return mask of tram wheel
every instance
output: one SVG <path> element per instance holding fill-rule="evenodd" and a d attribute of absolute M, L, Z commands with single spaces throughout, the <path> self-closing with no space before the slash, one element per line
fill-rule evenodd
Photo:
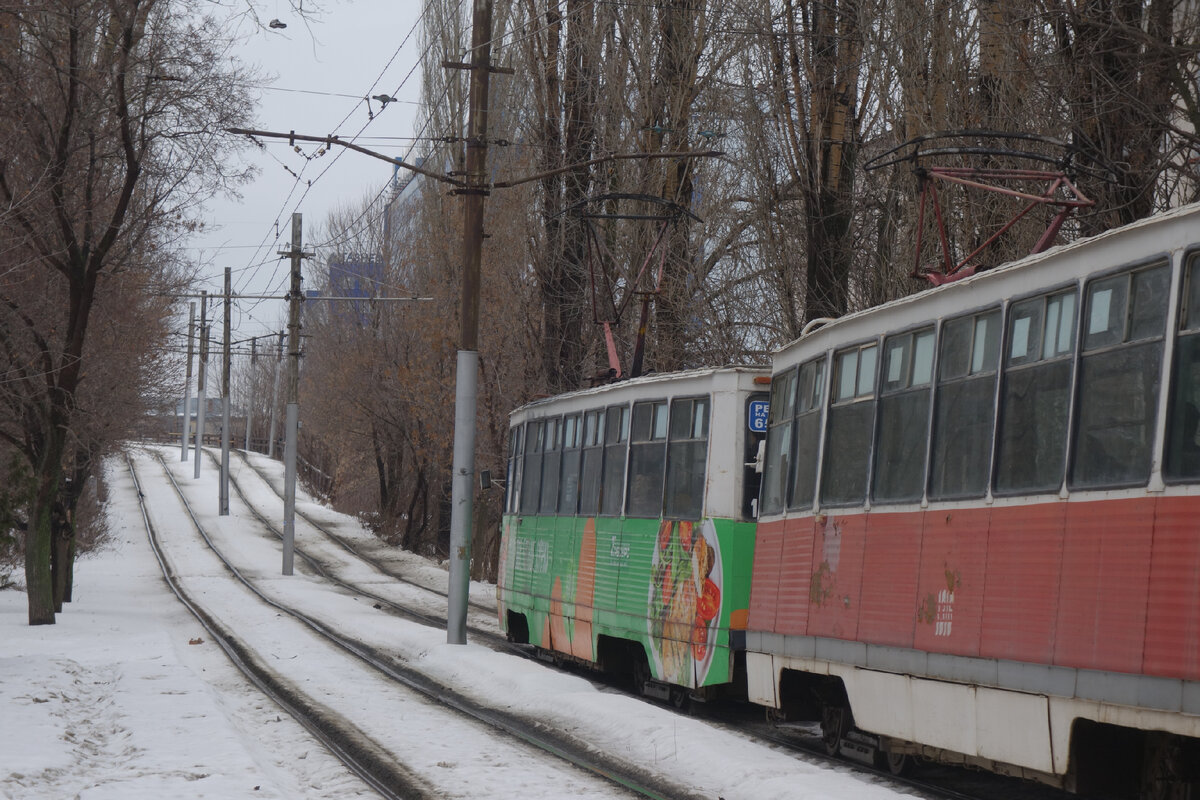
<path fill-rule="evenodd" d="M 840 753 L 842 741 L 849 728 L 849 713 L 847 707 L 836 705 L 825 705 L 822 709 L 821 729 L 824 749 L 827 755 L 835 756 Z"/>
<path fill-rule="evenodd" d="M 675 708 L 679 710 L 687 710 L 690 706 L 690 696 L 689 692 L 686 688 L 678 686 L 672 686 L 670 690 L 669 699 L 670 704 Z"/>
<path fill-rule="evenodd" d="M 650 668 L 644 653 L 640 652 L 640 647 L 633 653 L 632 664 L 632 674 L 633 688 L 638 695 L 644 694 L 646 684 L 651 678 Z"/>
<path fill-rule="evenodd" d="M 905 754 L 888 752 L 880 750 L 876 752 L 876 764 L 878 768 L 885 769 L 891 774 L 897 777 L 905 776 L 911 772 L 913 761 L 911 757 Z"/>

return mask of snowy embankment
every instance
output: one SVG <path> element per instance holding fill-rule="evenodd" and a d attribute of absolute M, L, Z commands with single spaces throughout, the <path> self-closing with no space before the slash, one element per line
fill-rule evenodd
<path fill-rule="evenodd" d="M 109 462 L 111 543 L 78 564 L 75 597 L 55 627 L 27 628 L 24 594 L 12 590 L 0 592 L 0 798 L 225 798 L 252 797 L 322 798 L 374 796 L 298 726 L 246 683 L 211 642 L 201 627 L 168 592 L 151 552 L 123 462 Z M 845 771 L 816 765 L 634 698 L 599 690 L 586 680 L 478 646 L 446 646 L 443 633 L 401 620 L 395 622 L 390 647 L 407 662 L 466 695 L 492 698 L 497 705 L 522 708 L 554 728 L 569 730 L 617 757 L 638 763 L 711 798 L 895 798 L 902 793 Z M 327 592 L 319 580 L 296 575 L 286 593 Z M 477 790 L 462 796 L 509 796 L 481 770 Z M 215 470 L 207 469 L 191 488 L 217 499 Z M 166 522 L 175 536 L 191 529 L 183 516 Z M 364 691 L 361 700 L 365 714 L 374 698 Z M 460 764 L 467 768 L 471 753 L 464 752 Z"/>

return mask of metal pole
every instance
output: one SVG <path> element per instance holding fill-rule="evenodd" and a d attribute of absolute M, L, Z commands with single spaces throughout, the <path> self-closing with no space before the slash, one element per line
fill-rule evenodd
<path fill-rule="evenodd" d="M 251 416 L 253 404 L 253 398 L 252 394 L 253 384 L 253 370 L 256 363 L 257 336 L 251 340 L 251 351 L 250 390 L 246 394 L 245 421 L 245 435 L 244 450 L 246 454 L 249 454 L 251 446 Z"/>
<path fill-rule="evenodd" d="M 450 539 L 447 627 L 447 643 L 466 644 L 466 617 L 471 557 L 471 533 L 473 513 L 475 428 L 477 407 L 478 326 L 480 299 L 480 270 L 486 188 L 487 123 L 492 17 L 492 0 L 474 0 L 467 151 L 464 217 L 461 342 L 457 358 Z"/>
<path fill-rule="evenodd" d="M 282 574 L 293 575 L 294 547 L 294 527 L 298 422 L 298 381 L 300 345 L 301 260 L 303 255 L 301 247 L 302 237 L 302 215 L 295 212 L 292 216 L 292 248 L 288 254 L 291 259 L 291 282 L 289 294 L 288 352 L 288 389 L 285 426 L 285 499 Z"/>
<path fill-rule="evenodd" d="M 191 383 L 193 375 L 193 363 L 196 302 L 192 301 L 189 306 L 188 345 L 185 384 L 183 398 L 181 442 L 181 462 L 188 462 L 188 441 L 190 430 L 191 412 L 190 408 L 191 394 Z"/>
<path fill-rule="evenodd" d="M 206 378 L 208 355 L 208 330 L 206 313 L 207 301 L 207 291 L 203 291 L 201 298 L 201 315 L 199 349 L 197 408 L 197 421 L 195 439 L 194 470 L 194 478 L 198 479 L 200 475 L 201 455 L 206 414 Z"/>
<path fill-rule="evenodd" d="M 280 388 L 282 352 L 283 350 L 284 334 L 280 332 L 277 347 L 277 358 L 275 368 L 273 396 L 271 401 L 268 448 L 267 457 L 274 459 L 277 431 L 277 414 Z"/>
<path fill-rule="evenodd" d="M 224 337 L 222 375 L 222 396 L 223 400 L 221 445 L 222 449 L 219 494 L 219 516 L 229 516 L 229 482 L 231 431 L 231 395 L 230 391 L 231 361 L 231 268 L 226 267 L 224 273 L 224 308 L 223 331 Z"/>

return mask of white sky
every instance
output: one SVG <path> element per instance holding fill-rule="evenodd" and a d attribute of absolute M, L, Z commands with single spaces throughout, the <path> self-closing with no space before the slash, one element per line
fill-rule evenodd
<path fill-rule="evenodd" d="M 110 544 L 77 564 L 74 600 L 53 626 L 28 627 L 24 593 L 0 590 L 0 799 L 75 797 L 81 800 L 160 800 L 166 798 L 275 798 L 329 800 L 374 796 L 287 715 L 240 678 L 206 632 L 168 592 L 150 549 L 124 461 L 108 461 Z M 281 579 L 279 541 L 260 533 L 235 492 L 231 493 L 231 516 L 217 517 L 217 471 L 208 459 L 198 481 L 173 447 L 164 455 L 215 542 L 269 594 L 393 656 L 463 695 L 515 712 L 685 787 L 706 798 L 817 800 L 895 800 L 908 794 L 839 767 L 823 765 L 591 682 L 584 677 L 475 645 L 449 646 L 442 631 L 380 612 L 369 598 L 352 596 L 305 572 L 298 558 L 295 576 Z M 416 700 L 379 674 L 351 665 L 346 657 L 237 587 L 192 529 L 156 463 L 145 452 L 136 456 L 143 488 L 172 569 L 198 601 L 301 692 L 348 717 L 367 735 L 413 768 L 447 797 L 591 798 L 610 795 L 613 787 L 524 751 L 514 756 L 505 738 L 447 718 L 444 709 Z M 298 519 L 296 543 L 346 579 L 397 601 L 410 602 L 415 591 L 352 560 Z M 235 457 L 230 470 L 256 505 L 281 515 L 280 498 Z M 353 519 L 317 508 L 301 492 L 297 506 L 365 543 L 375 541 Z M 444 569 L 391 549 L 402 572 L 445 587 Z M 473 600 L 494 602 L 494 588 L 475 583 Z M 278 484 L 283 467 L 256 455 Z"/>
<path fill-rule="evenodd" d="M 291 10 L 289 0 L 259 0 L 263 25 L 275 17 L 289 26 L 285 30 L 256 29 L 252 21 L 243 17 L 236 30 L 243 38 L 235 52 L 240 59 L 259 68 L 265 79 L 252 129 L 322 136 L 332 133 L 388 155 L 403 156 L 421 127 L 417 114 L 421 75 L 418 25 L 422 3 L 417 0 L 322 0 L 324 11 L 309 29 Z M 265 140 L 266 152 L 253 147 L 243 156 L 261 170 L 256 180 L 242 190 L 242 200 L 213 199 L 205 216 L 206 230 L 190 239 L 188 254 L 206 265 L 201 289 L 220 294 L 225 266 L 231 268 L 234 293 L 285 294 L 289 264 L 276 253 L 289 247 L 292 212 L 303 213 L 306 249 L 318 243 L 311 233 L 335 208 L 358 205 L 364 197 L 376 195 L 390 183 L 393 170 L 384 162 L 337 147 L 322 157 L 310 160 L 292 151 L 286 141 Z M 234 340 L 280 329 L 287 314 L 283 302 L 240 302 L 233 318 Z M 372 121 L 362 98 L 382 94 L 398 98 L 381 113 L 379 102 L 371 100 Z M 300 143 L 306 154 L 314 155 L 320 145 Z M 186 310 L 177 327 L 186 332 Z M 425 137 L 444 133 L 424 131 Z"/>

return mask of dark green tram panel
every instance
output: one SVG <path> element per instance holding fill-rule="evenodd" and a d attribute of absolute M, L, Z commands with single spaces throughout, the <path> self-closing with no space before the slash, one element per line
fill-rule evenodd
<path fill-rule="evenodd" d="M 732 670 L 731 632 L 744 630 L 747 621 L 759 476 L 754 463 L 766 430 L 767 371 L 753 368 L 727 368 L 650 376 L 539 401 L 512 412 L 506 501 L 497 592 L 500 624 L 510 636 L 587 661 L 597 662 L 600 635 L 622 640 L 642 648 L 653 679 L 691 688 L 730 682 Z"/>

